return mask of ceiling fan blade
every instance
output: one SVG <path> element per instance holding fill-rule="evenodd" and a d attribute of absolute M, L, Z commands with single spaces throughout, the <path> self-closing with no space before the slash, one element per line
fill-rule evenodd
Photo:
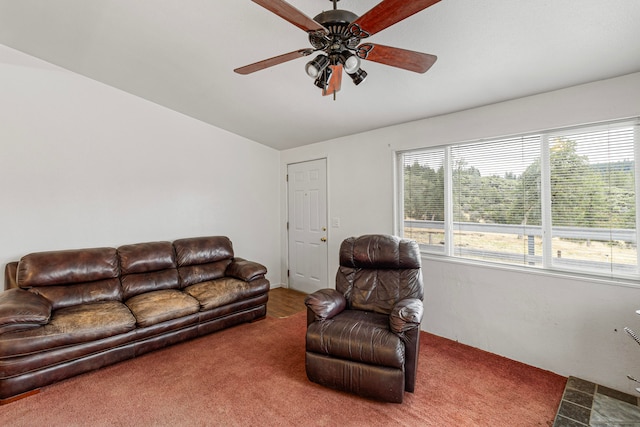
<path fill-rule="evenodd" d="M 293 6 L 283 0 L 251 0 L 255 3 L 263 7 L 303 30 L 307 32 L 320 31 L 324 33 L 328 33 L 327 29 L 309 17 Z"/>
<path fill-rule="evenodd" d="M 332 69 L 332 73 L 329 82 L 326 89 L 323 89 L 323 96 L 330 95 L 335 95 L 341 88 L 342 77 L 343 71 L 343 67 L 341 63 L 337 65 L 329 65 Z"/>
<path fill-rule="evenodd" d="M 371 61 L 391 66 L 400 68 L 418 73 L 423 73 L 430 69 L 432 65 L 436 62 L 437 56 L 409 50 L 377 44 L 367 43 L 359 46 L 356 51 L 358 57 Z"/>
<path fill-rule="evenodd" d="M 441 0 L 383 0 L 383 1 L 361 16 L 352 23 L 352 27 L 358 27 L 367 35 L 372 35 L 387 28 L 404 19 L 431 6 Z"/>
<path fill-rule="evenodd" d="M 236 73 L 245 75 L 277 65 L 295 59 L 302 57 L 307 56 L 315 51 L 312 49 L 302 49 L 274 57 L 241 67 L 234 70 Z"/>

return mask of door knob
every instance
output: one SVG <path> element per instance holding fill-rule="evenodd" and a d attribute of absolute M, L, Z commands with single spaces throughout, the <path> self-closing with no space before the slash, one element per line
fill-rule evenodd
<path fill-rule="evenodd" d="M 327 241 L 326 237 L 322 237 L 320 240 L 323 242 L 326 242 Z"/>

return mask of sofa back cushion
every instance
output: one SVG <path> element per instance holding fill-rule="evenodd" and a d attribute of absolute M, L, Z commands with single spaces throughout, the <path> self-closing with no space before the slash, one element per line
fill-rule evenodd
<path fill-rule="evenodd" d="M 125 300 L 142 293 L 166 289 L 177 289 L 179 285 L 174 249 L 170 242 L 150 242 L 120 246 L 117 251 L 120 261 L 122 286 Z"/>
<path fill-rule="evenodd" d="M 420 251 L 417 242 L 388 235 L 366 235 L 358 237 L 351 237 L 342 242 L 340 250 L 340 264 L 336 279 L 336 289 L 343 294 L 352 308 L 389 314 L 396 303 L 405 298 L 423 298 L 423 288 Z"/>
<path fill-rule="evenodd" d="M 77 304 L 112 300 L 119 301 L 123 298 L 119 278 L 119 266 L 115 248 L 93 248 L 86 249 L 54 251 L 34 253 L 26 255 L 19 260 L 16 276 L 16 282 L 19 287 L 41 295 L 50 300 L 53 310 Z"/>
<path fill-rule="evenodd" d="M 175 250 L 181 287 L 186 287 L 195 284 L 224 277 L 226 269 L 233 259 L 234 255 L 231 241 L 226 236 L 213 236 L 209 237 L 202 237 L 182 239 L 173 242 Z"/>

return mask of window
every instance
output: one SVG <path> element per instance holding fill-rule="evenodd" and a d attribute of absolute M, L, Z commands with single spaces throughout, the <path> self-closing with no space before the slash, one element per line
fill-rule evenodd
<path fill-rule="evenodd" d="M 547 269 L 638 279 L 637 223 L 638 217 L 636 195 L 639 182 L 636 161 L 640 124 L 619 122 L 599 126 L 585 127 L 404 152 L 398 153 L 401 221 L 399 225 L 400 234 L 418 241 L 423 252 L 483 261 Z"/>

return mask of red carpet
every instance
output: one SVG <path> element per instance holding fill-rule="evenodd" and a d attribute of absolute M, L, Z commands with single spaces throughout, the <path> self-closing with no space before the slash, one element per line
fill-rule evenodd
<path fill-rule="evenodd" d="M 0 407 L 0 425 L 9 426 L 275 426 L 551 426 L 563 392 L 566 378 L 428 334 L 423 332 L 416 390 L 414 394 L 406 393 L 403 405 L 381 403 L 324 388 L 307 380 L 304 368 L 304 341 L 306 314 L 300 313 L 287 319 L 268 318 L 251 324 L 244 324 L 43 388 L 39 394 Z"/>

